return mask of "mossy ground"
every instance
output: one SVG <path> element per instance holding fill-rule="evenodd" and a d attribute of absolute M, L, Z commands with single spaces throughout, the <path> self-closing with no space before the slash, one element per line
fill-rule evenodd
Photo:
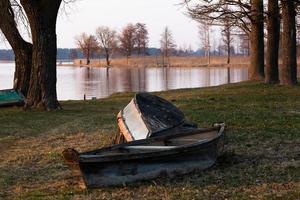
<path fill-rule="evenodd" d="M 225 121 L 228 126 L 226 152 L 214 167 L 204 171 L 200 171 L 173 179 L 163 178 L 127 186 L 84 191 L 79 190 L 61 157 L 61 153 L 64 148 L 73 147 L 80 151 L 90 150 L 110 144 L 113 134 L 117 131 L 116 118 L 118 111 L 126 105 L 132 97 L 133 93 L 117 94 L 105 99 L 94 101 L 74 101 L 62 102 L 63 110 L 54 112 L 34 111 L 25 112 L 20 108 L 0 108 L 0 199 L 288 199 L 300 199 L 300 86 L 291 87 L 271 86 L 256 82 L 248 82 L 212 88 L 180 90 L 158 93 L 157 94 L 171 101 L 183 110 L 189 120 L 196 122 L 202 127 L 208 127 L 215 122 Z"/>

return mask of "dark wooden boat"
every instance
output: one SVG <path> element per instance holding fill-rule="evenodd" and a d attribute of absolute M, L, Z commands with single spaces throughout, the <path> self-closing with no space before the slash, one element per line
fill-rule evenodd
<path fill-rule="evenodd" d="M 160 176 L 167 176 L 172 177 L 179 174 L 185 174 L 197 170 L 202 170 L 211 167 L 215 163 L 218 156 L 223 148 L 223 141 L 225 126 L 224 124 L 217 124 L 211 128 L 193 130 L 189 132 L 179 133 L 169 133 L 164 135 L 108 147 L 89 152 L 79 153 L 75 150 L 71 149 L 66 149 L 63 153 L 64 159 L 78 181 L 81 188 L 96 188 L 108 186 L 116 186 L 139 181 L 153 179 Z"/>
<path fill-rule="evenodd" d="M 197 128 L 197 125 L 192 123 L 187 122 L 183 113 L 183 112 L 176 107 L 170 102 L 157 96 L 153 95 L 149 93 L 137 93 L 131 101 L 124 109 L 120 111 L 117 117 L 118 124 L 119 128 L 119 134 L 116 135 L 114 144 L 119 144 L 125 142 L 144 139 L 151 137 L 155 137 L 166 133 L 172 130 L 173 133 L 181 132 L 185 129 Z"/>
<path fill-rule="evenodd" d="M 24 104 L 24 101 L 25 99 L 21 92 L 20 92 L 16 90 L 10 89 L 8 90 L 0 90 L 0 107 L 7 106 L 20 106 Z"/>

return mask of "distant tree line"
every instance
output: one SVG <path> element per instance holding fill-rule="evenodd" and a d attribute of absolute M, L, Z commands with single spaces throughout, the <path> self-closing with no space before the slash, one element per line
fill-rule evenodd
<path fill-rule="evenodd" d="M 87 61 L 86 65 L 89 64 L 92 57 L 97 54 L 103 55 L 106 59 L 106 64 L 109 66 L 111 63 L 111 57 L 116 53 L 120 53 L 127 57 L 127 61 L 133 54 L 137 54 L 139 56 L 143 56 L 147 54 L 147 50 L 149 41 L 148 32 L 146 25 L 142 23 L 138 23 L 134 24 L 130 24 L 126 25 L 120 33 L 114 30 L 109 27 L 103 26 L 98 27 L 95 32 L 95 35 L 90 35 L 83 33 L 75 38 L 77 47 L 81 50 Z"/>
<path fill-rule="evenodd" d="M 90 59 L 97 57 L 105 58 L 108 66 L 111 64 L 111 56 L 115 57 L 124 56 L 129 60 L 132 55 L 138 56 L 153 55 L 157 56 L 161 54 L 164 63 L 169 62 L 169 57 L 174 55 L 175 56 L 192 56 L 190 55 L 198 56 L 202 55 L 206 53 L 201 49 L 194 51 L 191 46 L 181 46 L 177 47 L 174 40 L 172 32 L 168 27 L 165 27 L 161 35 L 160 44 L 160 48 L 149 48 L 149 33 L 146 24 L 142 23 L 131 24 L 131 22 L 123 28 L 120 33 L 108 27 L 104 26 L 97 28 L 94 35 L 87 35 L 85 32 L 76 37 L 75 39 L 78 49 L 80 49 L 82 54 L 86 60 L 86 64 L 90 64 Z M 213 54 L 216 55 L 223 55 L 223 53 L 214 51 Z"/>
<path fill-rule="evenodd" d="M 64 60 L 85 59 L 85 57 L 82 52 L 81 49 L 75 48 L 58 48 L 57 51 L 57 61 Z M 178 56 L 205 56 L 205 51 L 201 48 L 195 51 L 190 47 L 180 46 L 174 51 L 173 51 L 171 55 Z M 13 50 L 9 49 L 0 49 L 0 60 L 9 61 L 14 61 L 15 57 Z M 149 56 L 157 56 L 162 55 L 162 52 L 160 48 L 159 48 L 150 47 L 146 48 L 146 55 Z M 221 56 L 226 55 L 226 52 L 222 49 L 216 49 L 214 50 L 212 49 L 210 54 L 213 56 Z M 105 58 L 104 55 L 99 52 L 92 57 L 92 58 L 96 59 L 101 58 Z M 233 46 L 231 46 L 232 50 L 231 51 L 231 55 L 243 55 L 245 54 L 237 53 L 233 48 Z M 121 53 L 116 52 L 114 55 L 115 59 L 116 58 L 123 56 Z M 134 52 L 133 55 L 135 56 L 138 54 Z"/>
<path fill-rule="evenodd" d="M 12 50 L 0 50 L 0 60 L 13 61 L 15 58 L 15 56 Z"/>
<path fill-rule="evenodd" d="M 85 57 L 81 49 L 75 48 L 58 48 L 57 51 L 57 60 L 68 60 L 81 59 L 85 59 Z M 174 51 L 174 55 L 179 56 L 200 56 L 204 55 L 204 52 L 200 49 L 196 51 L 185 49 L 179 48 L 175 53 Z M 15 57 L 13 50 L 9 49 L 0 49 L 0 60 L 7 61 L 14 61 Z M 145 51 L 147 56 L 156 56 L 161 55 L 161 48 L 147 47 Z M 96 53 L 96 54 L 91 57 L 93 58 L 105 58 L 104 55 L 99 52 Z M 117 52 L 114 55 L 115 58 L 123 56 L 121 53 Z M 135 56 L 138 54 L 134 52 L 133 55 Z M 220 55 L 216 53 L 215 55 Z"/>

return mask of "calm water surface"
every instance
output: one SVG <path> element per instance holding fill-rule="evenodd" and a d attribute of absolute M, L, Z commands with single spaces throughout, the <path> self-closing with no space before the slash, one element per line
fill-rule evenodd
<path fill-rule="evenodd" d="M 81 100 L 86 95 L 88 99 L 93 97 L 102 98 L 117 92 L 126 92 L 130 91 L 134 92 L 145 91 L 149 92 L 158 91 L 163 91 L 175 89 L 204 87 L 221 85 L 229 83 L 234 83 L 248 80 L 248 72 L 247 68 L 233 68 L 229 70 L 226 68 L 147 68 L 121 68 L 115 67 L 107 69 L 103 68 L 58 67 L 58 75 L 57 90 L 59 100 Z M 13 82 L 13 77 L 15 68 L 14 63 L 0 63 L 0 89 L 12 88 Z"/>

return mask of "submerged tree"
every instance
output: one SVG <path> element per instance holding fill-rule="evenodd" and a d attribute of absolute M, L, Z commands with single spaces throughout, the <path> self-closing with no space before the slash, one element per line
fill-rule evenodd
<path fill-rule="evenodd" d="M 230 62 L 231 54 L 231 46 L 233 41 L 232 32 L 232 26 L 229 20 L 228 19 L 224 19 L 224 27 L 222 31 L 222 39 L 224 43 L 224 48 L 227 53 L 227 64 L 231 63 Z"/>
<path fill-rule="evenodd" d="M 135 38 L 136 27 L 132 24 L 128 24 L 122 31 L 120 35 L 119 34 L 120 48 L 122 52 L 127 58 L 127 63 L 128 61 L 128 60 L 132 54 L 135 46 L 136 44 L 136 36 Z"/>
<path fill-rule="evenodd" d="M 110 66 L 110 58 L 114 50 L 116 49 L 117 45 L 117 35 L 116 31 L 113 30 L 108 27 L 103 27 L 105 26 L 97 28 L 96 33 L 97 39 L 98 37 L 100 49 L 104 51 L 106 59 L 107 66 Z"/>
<path fill-rule="evenodd" d="M 141 23 L 137 23 L 135 26 L 136 28 L 135 32 L 136 44 L 137 54 L 140 55 L 145 55 L 146 53 L 146 49 L 148 45 L 149 39 L 148 35 L 148 31 L 146 25 Z"/>
<path fill-rule="evenodd" d="M 250 54 L 250 46 L 249 35 L 247 33 L 243 32 L 240 32 L 236 33 L 236 34 L 239 40 L 239 50 L 244 54 L 242 55 L 246 55 L 249 56 Z"/>
<path fill-rule="evenodd" d="M 210 38 L 210 23 L 209 25 L 208 20 L 202 20 L 204 21 L 200 21 L 199 26 L 198 25 L 200 39 L 202 47 L 205 53 L 205 57 L 209 58 L 208 59 L 208 64 L 210 64 L 210 53 L 211 49 Z"/>
<path fill-rule="evenodd" d="M 86 33 L 82 33 L 81 35 L 76 37 L 75 39 L 78 47 L 82 52 L 86 59 L 86 64 L 88 65 L 90 64 L 90 60 L 93 55 L 99 50 L 99 46 L 97 41 L 95 37 L 92 35 L 87 35 Z"/>
<path fill-rule="evenodd" d="M 172 52 L 176 47 L 173 37 L 173 35 L 169 28 L 167 27 L 165 27 L 165 28 L 162 34 L 161 33 L 161 38 L 160 42 L 161 46 L 161 50 L 163 58 L 163 62 L 165 65 L 164 61 L 166 57 L 168 60 L 169 65 L 170 63 L 169 56 L 170 56 Z"/>

